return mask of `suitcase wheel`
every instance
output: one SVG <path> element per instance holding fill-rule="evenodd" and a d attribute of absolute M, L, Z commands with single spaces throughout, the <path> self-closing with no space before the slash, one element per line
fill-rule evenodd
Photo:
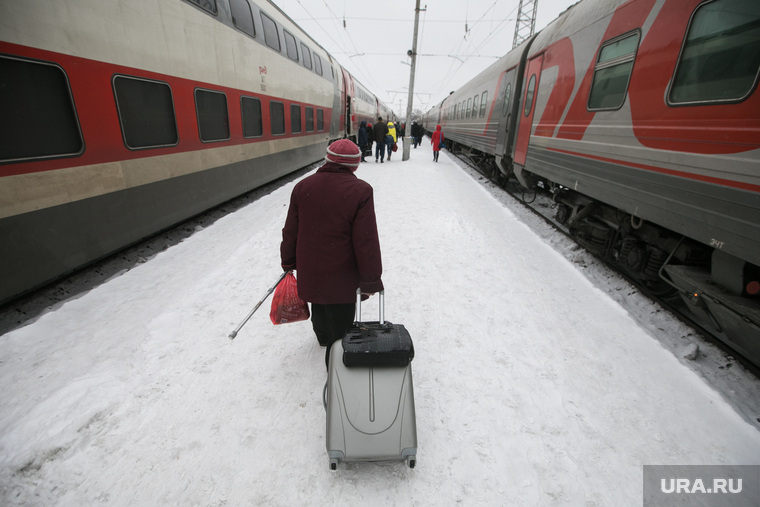
<path fill-rule="evenodd" d="M 336 471 L 337 469 L 338 460 L 336 459 L 331 459 L 330 462 L 330 470 L 332 471 Z"/>
<path fill-rule="evenodd" d="M 408 460 L 408 465 L 411 469 L 415 468 L 416 462 L 416 457 L 414 456 L 410 456 L 410 457 Z"/>

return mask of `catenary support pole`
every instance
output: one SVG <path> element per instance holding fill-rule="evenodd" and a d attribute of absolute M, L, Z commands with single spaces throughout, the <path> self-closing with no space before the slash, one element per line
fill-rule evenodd
<path fill-rule="evenodd" d="M 411 133 L 413 102 L 415 73 L 416 69 L 417 45 L 420 6 L 420 0 L 416 0 L 415 15 L 412 50 L 411 51 L 411 65 L 407 109 L 405 121 L 406 125 L 406 132 Z M 410 157 L 410 150 L 411 138 L 406 134 L 403 139 L 403 144 L 402 161 L 407 161 Z"/>

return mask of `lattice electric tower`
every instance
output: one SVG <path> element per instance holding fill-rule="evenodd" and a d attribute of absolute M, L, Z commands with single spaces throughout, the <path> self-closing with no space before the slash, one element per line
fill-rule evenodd
<path fill-rule="evenodd" d="M 513 42 L 513 48 L 532 36 L 535 30 L 535 22 L 538 3 L 538 0 L 520 0 L 518 14 L 516 22 L 515 31 Z"/>

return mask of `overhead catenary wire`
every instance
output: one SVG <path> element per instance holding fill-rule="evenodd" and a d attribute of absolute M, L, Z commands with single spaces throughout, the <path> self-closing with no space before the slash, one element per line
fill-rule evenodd
<path fill-rule="evenodd" d="M 502 19 L 495 28 L 491 28 L 484 38 L 476 47 L 472 48 L 475 38 L 471 37 L 469 41 L 464 36 L 460 39 L 456 48 L 448 54 L 452 59 L 449 65 L 449 68 L 443 78 L 439 82 L 436 95 L 445 95 L 448 85 L 457 75 L 456 73 L 462 68 L 466 61 L 472 58 L 482 56 L 477 54 L 479 50 L 500 33 L 506 27 L 506 23 L 515 19 L 513 15 L 517 9 L 516 5 L 510 12 L 507 18 Z M 470 27 L 470 31 L 481 24 L 483 20 L 494 8 L 498 2 L 495 0 Z M 462 46 L 466 41 L 469 44 L 462 51 Z M 493 58 L 499 58 L 504 55 L 490 57 Z"/>
<path fill-rule="evenodd" d="M 337 41 L 311 13 L 303 4 L 300 0 L 298 0 L 298 3 L 311 20 L 313 20 L 317 25 L 334 44 L 337 47 L 342 48 L 342 53 L 339 51 L 327 51 L 333 55 L 342 54 L 359 54 L 360 52 L 349 35 L 349 41 L 353 47 L 353 52 L 349 51 L 342 43 Z M 367 75 L 362 77 L 361 81 L 367 84 L 364 86 L 369 86 L 377 88 L 379 85 L 374 80 L 371 73 L 367 71 Z M 325 1 L 325 4 L 333 16 L 329 18 L 332 22 L 338 20 L 340 26 L 342 24 L 337 16 L 336 17 Z M 360 62 L 363 67 L 365 62 Z"/>
<path fill-rule="evenodd" d="M 284 0 L 298 5 L 304 14 L 300 18 L 308 20 L 306 32 L 328 41 L 324 47 L 367 89 L 395 111 L 397 107 L 405 108 L 404 103 L 398 104 L 396 94 L 388 91 L 401 89 L 407 73 L 409 58 L 404 56 L 411 45 L 413 25 L 413 8 L 406 17 L 407 2 L 395 3 L 378 18 L 371 15 L 375 12 L 358 6 L 356 2 L 325 0 L 313 3 L 302 0 Z M 469 0 L 456 6 L 428 2 L 421 11 L 417 50 L 419 83 L 420 90 L 430 94 L 430 101 L 437 102 L 454 89 L 505 54 L 511 45 L 511 32 L 519 0 Z M 431 40 L 431 30 L 447 33 L 446 37 Z M 434 74 L 437 78 L 430 83 L 426 77 Z M 452 40 L 451 34 L 457 32 L 462 35 Z M 416 105 L 423 106 L 424 101 L 415 101 Z M 466 35 L 461 31 L 467 29 Z"/>

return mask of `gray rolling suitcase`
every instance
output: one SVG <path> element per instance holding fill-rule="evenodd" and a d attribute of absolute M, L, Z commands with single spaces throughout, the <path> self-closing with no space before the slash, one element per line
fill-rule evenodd
<path fill-rule="evenodd" d="M 331 470 L 336 470 L 339 462 L 405 461 L 411 469 L 415 466 L 417 447 L 416 424 L 411 365 L 411 359 L 405 366 L 355 366 L 347 367 L 344 363 L 344 350 L 343 341 L 349 339 L 348 335 L 345 339 L 336 341 L 331 348 L 328 371 L 328 379 L 325 389 L 326 420 L 327 424 L 326 445 Z M 384 321 L 384 292 L 379 292 L 380 316 L 378 323 L 367 323 L 366 327 L 392 325 Z M 357 294 L 357 322 L 351 332 L 355 334 L 362 328 L 360 294 Z"/>

